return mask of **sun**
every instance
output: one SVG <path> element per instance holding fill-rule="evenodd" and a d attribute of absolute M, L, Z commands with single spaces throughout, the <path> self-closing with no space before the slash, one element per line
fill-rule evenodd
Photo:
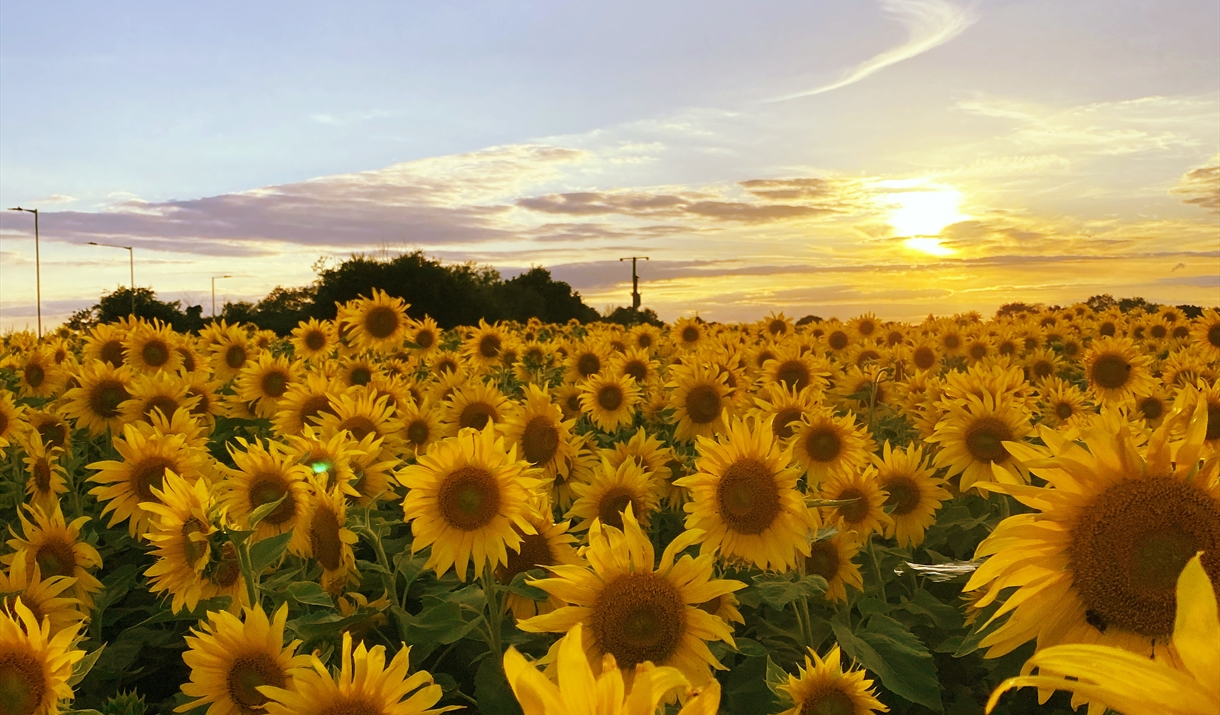
<path fill-rule="evenodd" d="M 928 186 L 903 182 L 903 185 L 895 185 L 890 188 L 903 189 L 887 195 L 888 213 L 887 222 L 898 236 L 906 237 L 903 243 L 909 249 L 937 256 L 946 256 L 956 252 L 952 249 L 943 245 L 936 236 L 948 225 L 970 218 L 960 211 L 961 193 L 952 187 Z"/>

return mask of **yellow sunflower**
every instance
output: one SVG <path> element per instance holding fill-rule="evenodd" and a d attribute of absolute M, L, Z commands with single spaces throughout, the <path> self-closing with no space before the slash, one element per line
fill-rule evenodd
<path fill-rule="evenodd" d="M 387 458 L 395 457 L 401 450 L 403 426 L 385 396 L 377 397 L 365 391 L 355 390 L 331 396 L 329 410 L 319 413 L 319 425 L 322 435 L 328 437 L 346 429 L 356 441 L 361 441 L 370 435 L 381 440 L 382 454 Z"/>
<path fill-rule="evenodd" d="M 674 365 L 670 371 L 671 383 L 667 386 L 672 389 L 668 403 L 673 410 L 676 423 L 675 440 L 685 442 L 693 442 L 697 436 L 711 437 L 724 429 L 730 390 L 726 383 L 724 375 L 718 373 L 716 367 L 700 362 L 690 365 Z"/>
<path fill-rule="evenodd" d="M 324 361 L 335 348 L 338 341 L 333 322 L 328 320 L 319 321 L 315 318 L 311 318 L 307 321 L 301 321 L 291 334 L 291 343 L 293 347 L 293 354 L 307 362 Z"/>
<path fill-rule="evenodd" d="M 381 445 L 381 440 L 369 435 L 359 442 L 354 450 L 350 453 L 353 477 L 351 482 L 343 489 L 350 494 L 348 487 L 356 492 L 355 502 L 363 508 L 373 502 L 399 498 L 392 486 L 393 470 L 402 463 L 396 458 L 384 459 L 385 450 Z"/>
<path fill-rule="evenodd" d="M 778 385 L 772 385 L 762 389 L 754 397 L 756 406 L 748 411 L 747 417 L 760 423 L 769 422 L 775 435 L 782 443 L 787 444 L 801 423 L 803 417 L 813 412 L 821 402 L 822 393 L 812 388 L 795 392 Z"/>
<path fill-rule="evenodd" d="M 183 365 L 183 356 L 175 349 L 176 345 L 175 334 L 169 326 L 155 320 L 151 323 L 141 321 L 134 330 L 129 333 L 123 341 L 124 361 L 139 372 L 148 373 L 163 370 L 167 372 L 176 372 Z"/>
<path fill-rule="evenodd" d="M 279 502 L 278 506 L 256 524 L 253 539 L 257 541 L 296 528 L 304 514 L 308 497 L 308 477 L 311 472 L 307 466 L 294 463 L 291 451 L 280 442 L 256 440 L 250 442 L 237 436 L 238 449 L 230 442 L 227 449 L 237 469 L 222 467 L 229 477 L 223 482 L 219 499 L 229 516 L 240 526 L 247 527 L 251 513 L 263 505 Z"/>
<path fill-rule="evenodd" d="M 1040 422 L 1054 428 L 1061 429 L 1071 427 L 1089 419 L 1095 414 L 1093 406 L 1085 393 L 1079 387 L 1059 377 L 1049 377 L 1041 382 L 1038 388 L 1039 396 L 1039 410 Z"/>
<path fill-rule="evenodd" d="M 655 472 L 646 470 L 633 460 L 625 460 L 616 467 L 604 455 L 599 469 L 593 470 L 588 481 L 572 480 L 569 485 L 576 498 L 567 514 L 567 518 L 580 519 L 573 530 L 582 531 L 589 529 L 594 521 L 599 519 L 606 525 L 622 528 L 622 515 L 629 506 L 642 524 L 647 525 L 651 516 L 658 508 L 660 493 L 665 485 Z"/>
<path fill-rule="evenodd" d="M 315 480 L 298 527 L 294 530 L 291 547 L 294 553 L 310 556 L 322 566 L 321 585 L 329 593 L 337 595 L 343 592 L 349 580 L 357 576 L 355 572 L 355 558 L 352 545 L 357 542 L 357 535 L 347 528 L 347 511 L 346 500 L 338 487 L 327 489 L 319 480 Z"/>
<path fill-rule="evenodd" d="M 596 427 L 605 432 L 616 432 L 619 428 L 631 425 L 640 396 L 640 390 L 631 376 L 614 377 L 598 374 L 590 377 L 580 384 L 580 399 L 582 410 Z"/>
<path fill-rule="evenodd" d="M 391 297 L 384 291 L 374 288 L 370 299 L 362 297 L 348 304 L 340 314 L 338 321 L 348 328 L 347 337 L 351 344 L 358 350 L 370 350 L 376 352 L 390 352 L 401 348 L 407 333 L 409 322 L 405 311 L 410 307 L 399 297 Z"/>
<path fill-rule="evenodd" d="M 889 497 L 877 480 L 875 467 L 870 465 L 861 471 L 841 472 L 822 482 L 819 487 L 818 497 L 822 499 L 851 502 L 838 506 L 821 508 L 827 525 L 837 525 L 841 530 L 854 531 L 863 539 L 868 539 L 874 531 L 880 533 L 893 527 L 893 519 L 885 512 L 884 507 Z"/>
<path fill-rule="evenodd" d="M 1092 342 L 1085 355 L 1085 372 L 1090 389 L 1100 402 L 1110 404 L 1117 403 L 1135 393 L 1146 393 L 1155 383 L 1149 368 L 1151 358 L 1139 352 L 1130 338 L 1103 337 Z"/>
<path fill-rule="evenodd" d="M 16 373 L 18 378 L 17 389 L 21 397 L 26 398 L 50 397 L 60 391 L 68 377 L 66 371 L 54 361 L 51 351 L 42 346 L 37 346 L 22 356 L 11 356 L 3 361 L 0 365 L 11 367 Z"/>
<path fill-rule="evenodd" d="M 56 715 L 61 711 L 59 702 L 74 698 L 74 691 L 70 683 L 75 665 L 86 653 L 73 647 L 76 636 L 75 628 L 55 632 L 47 621 L 41 619 L 18 597 L 11 605 L 0 610 L 0 692 L 5 715 Z"/>
<path fill-rule="evenodd" d="M 98 471 L 87 480 L 99 484 L 88 492 L 105 502 L 101 515 L 112 514 L 107 526 L 112 527 L 127 519 L 129 532 L 133 537 L 144 534 L 148 530 L 149 515 L 140 504 L 144 502 L 153 502 L 158 499 L 151 489 L 162 487 L 167 469 L 192 482 L 203 478 L 209 468 L 207 451 L 191 447 L 182 435 L 165 435 L 155 432 L 147 435 L 129 425 L 124 428 L 122 438 L 117 438 L 112 442 L 122 461 L 108 460 L 89 464 L 87 468 Z"/>
<path fill-rule="evenodd" d="M 37 623 L 50 623 L 50 633 L 55 634 L 67 631 L 75 631 L 86 616 L 80 608 L 80 602 L 69 594 L 75 583 L 74 577 L 54 576 L 43 578 L 38 565 L 23 549 L 12 555 L 12 560 L 5 571 L 0 571 L 0 611 L 11 610 L 15 600 L 19 599 L 32 613 Z"/>
<path fill-rule="evenodd" d="M 763 569 L 787 570 L 794 568 L 798 554 L 808 554 L 808 534 L 816 525 L 816 516 L 806 508 L 803 496 L 796 487 L 801 472 L 789 467 L 789 452 L 781 448 L 769 423 L 752 424 L 735 417 L 718 439 L 699 438 L 697 446 L 696 473 L 675 481 L 676 485 L 688 489 L 693 500 L 685 506 L 687 529 L 700 531 L 701 553 L 713 553 L 718 550 L 727 560 L 740 560 Z"/>
<path fill-rule="evenodd" d="M 469 428 L 482 431 L 489 423 L 497 426 L 505 420 L 511 409 L 510 402 L 497 387 L 477 381 L 473 381 L 456 389 L 445 403 L 443 420 L 448 426 L 451 434 L 456 434 L 460 429 Z"/>
<path fill-rule="evenodd" d="M 399 409 L 398 416 L 404 426 L 403 430 L 405 457 L 417 457 L 425 453 L 431 445 L 444 437 L 446 431 L 439 412 L 426 397 L 423 401 L 405 406 Z"/>
<path fill-rule="evenodd" d="M 26 406 L 16 404 L 13 398 L 13 394 L 6 389 L 0 388 L 0 458 L 4 457 L 8 446 L 12 443 L 19 440 L 28 428 L 28 424 L 24 421 L 23 416 L 26 410 Z"/>
<path fill-rule="evenodd" d="M 426 359 L 436 354 L 440 349 L 442 338 L 442 333 L 437 322 L 430 317 L 424 316 L 423 320 L 411 320 L 407 330 L 406 340 L 415 346 L 410 351 L 419 358 Z"/>
<path fill-rule="evenodd" d="M 179 408 L 194 409 L 197 399 L 189 395 L 190 384 L 177 375 L 163 372 L 156 373 L 135 375 L 127 389 L 130 394 L 129 399 L 124 400 L 119 406 L 122 422 L 129 424 L 139 421 L 151 423 L 153 414 L 158 411 L 163 417 L 172 417 Z"/>
<path fill-rule="evenodd" d="M 582 623 L 590 635 L 582 645 L 594 669 L 615 664 L 629 681 L 639 665 L 647 662 L 676 668 L 691 682 L 701 686 L 713 680 L 709 668 L 724 669 L 707 647 L 708 641 L 723 641 L 734 647 L 731 627 L 723 620 L 700 609 L 700 605 L 720 595 L 745 588 L 742 582 L 713 578 L 713 555 L 675 557 L 703 535 L 697 530 L 684 532 L 666 548 L 657 567 L 653 546 L 629 509 L 624 515 L 623 531 L 594 522 L 584 554 L 588 565 L 559 565 L 548 568 L 554 576 L 530 583 L 572 605 L 517 623 L 526 632 L 565 632 Z"/>
<path fill-rule="evenodd" d="M 886 441 L 881 458 L 873 456 L 878 486 L 888 494 L 885 505 L 889 510 L 890 523 L 884 524 L 884 533 L 887 538 L 894 536 L 901 547 L 915 547 L 923 542 L 925 530 L 935 522 L 936 515 L 944 502 L 952 499 L 952 494 L 944 488 L 944 480 L 935 476 L 935 470 L 926 464 L 922 447 L 915 442 L 902 449 L 892 449 L 890 443 Z"/>
<path fill-rule="evenodd" d="M 278 434 L 286 436 L 300 434 L 306 426 L 317 426 L 324 414 L 335 414 L 330 402 L 332 396 L 338 396 L 352 390 L 335 379 L 319 373 L 307 373 L 302 382 L 291 384 L 279 402 L 280 409 L 272 420 L 273 426 Z"/>
<path fill-rule="evenodd" d="M 649 352 L 641 348 L 629 348 L 623 353 L 617 353 L 610 357 L 610 371 L 614 376 L 619 377 L 629 376 L 635 380 L 636 385 L 645 390 L 659 379 L 659 362 L 651 358 Z"/>
<path fill-rule="evenodd" d="M 814 650 L 810 649 L 803 668 L 798 667 L 798 675 L 789 675 L 787 683 L 778 687 L 794 705 L 780 715 L 804 715 L 816 713 L 824 713 L 838 715 L 868 715 L 875 712 L 888 712 L 889 708 L 881 703 L 876 697 L 873 681 L 866 678 L 867 674 L 863 669 L 843 671 L 839 646 L 835 645 L 823 660 Z"/>
<path fill-rule="evenodd" d="M 354 479 L 352 458 L 358 450 L 357 443 L 347 432 L 340 432 L 324 440 L 315 428 L 306 427 L 302 435 L 288 436 L 287 441 L 293 461 L 305 465 L 314 477 L 320 478 L 325 489 L 338 487 L 354 497 L 357 491 L 349 485 Z"/>
<path fill-rule="evenodd" d="M 598 340 L 591 339 L 582 344 L 571 346 L 569 353 L 564 361 L 565 371 L 565 381 L 572 383 L 577 383 L 601 372 L 608 367 L 608 348 Z"/>
<path fill-rule="evenodd" d="M 49 578 L 60 576 L 74 578 L 73 594 L 87 610 L 92 607 L 92 594 L 101 590 L 102 584 L 90 573 L 90 569 L 99 569 L 102 565 L 102 558 L 94 547 L 80 538 L 80 529 L 91 517 L 81 516 L 67 524 L 59 505 L 55 504 L 54 509 L 48 512 L 39 507 L 27 507 L 17 512 L 23 533 L 6 542 L 15 551 L 0 558 L 0 563 L 11 564 L 17 553 L 25 553 L 27 560 L 27 568 L 32 571 L 35 564 L 43 576 Z M 25 511 L 29 512 L 32 521 L 26 517 Z"/>
<path fill-rule="evenodd" d="M 670 335 L 677 346 L 685 350 L 695 350 L 707 336 L 706 324 L 698 318 L 679 318 L 670 330 Z"/>
<path fill-rule="evenodd" d="M 293 384 L 299 382 L 303 372 L 299 362 L 290 362 L 286 356 L 274 357 L 269 353 L 261 353 L 257 359 L 249 361 L 238 374 L 233 385 L 239 398 L 244 401 L 256 404 L 255 412 L 259 417 L 269 418 L 277 414 L 280 408 L 280 402 Z"/>
<path fill-rule="evenodd" d="M 805 469 L 810 485 L 816 485 L 828 477 L 836 474 L 857 472 L 868 464 L 869 456 L 875 449 L 874 441 L 864 426 L 857 424 L 855 415 L 850 412 L 838 417 L 828 408 L 819 407 L 804 415 L 796 428 L 790 443 L 794 460 Z"/>
<path fill-rule="evenodd" d="M 773 349 L 774 357 L 762 364 L 762 380 L 765 385 L 778 385 L 784 389 L 799 392 L 811 388 L 820 394 L 828 385 L 829 367 L 811 353 L 803 350 L 801 345 L 795 341 L 788 341 L 784 344 L 778 345 Z"/>
<path fill-rule="evenodd" d="M 25 490 L 31 504 L 46 510 L 58 508 L 59 496 L 67 492 L 66 470 L 60 462 L 63 452 L 60 448 L 45 444 L 37 431 L 31 431 L 24 441 L 25 453 L 23 460 L 28 474 Z"/>
<path fill-rule="evenodd" d="M 976 548 L 976 558 L 988 557 L 966 585 L 966 590 L 988 589 L 978 604 L 981 608 L 1017 587 L 991 621 L 1010 613 L 1006 621 L 980 642 L 990 657 L 1001 656 L 1035 637 L 1039 648 L 1072 643 L 1108 645 L 1173 661 L 1166 648 L 1175 617 L 1174 585 L 1188 559 L 1202 550 L 1204 567 L 1215 584 L 1220 574 L 1220 460 L 1200 461 L 1207 421 L 1206 404 L 1198 399 L 1190 412 L 1175 412 L 1140 448 L 1132 428 L 1116 412 L 1104 411 L 1100 419 L 1082 432 L 1083 445 L 1043 427 L 1039 435 L 1047 447 L 1010 443 L 1005 446 L 1049 484 L 1045 487 L 1005 484 L 988 485 L 989 489 L 1009 494 L 1036 511 L 1007 518 Z M 1179 421 L 1186 424 L 1182 441 L 1175 443 L 1171 437 Z"/>
<path fill-rule="evenodd" d="M 480 368 L 484 369 L 500 364 L 508 336 L 506 332 L 499 324 L 493 325 L 487 324 L 485 320 L 480 319 L 479 324 L 471 333 L 470 337 L 463 344 L 461 353 L 464 358 Z"/>
<path fill-rule="evenodd" d="M 346 387 L 361 387 L 369 385 L 376 378 L 382 376 L 382 371 L 380 363 L 374 362 L 370 354 L 347 355 L 338 363 L 337 377 Z"/>
<path fill-rule="evenodd" d="M 260 606 L 243 608 L 241 619 L 229 612 L 213 611 L 185 639 L 188 649 L 182 656 L 190 671 L 190 681 L 182 685 L 181 691 L 192 699 L 175 708 L 175 712 L 185 712 L 207 704 L 206 715 L 253 715 L 267 710 L 268 698 L 262 687 L 291 687 L 299 684 L 295 680 L 307 672 L 310 656 L 294 654 L 300 641 L 284 644 L 284 630 L 289 608 L 284 603 L 269 619 Z"/>
<path fill-rule="evenodd" d="M 651 435 L 643 428 L 639 428 L 629 440 L 616 442 L 613 446 L 602 450 L 602 455 L 608 459 L 612 466 L 616 467 L 626 461 L 633 461 L 647 471 L 653 471 L 660 474 L 668 471 L 668 464 L 672 457 L 672 453 L 661 440 Z"/>
<path fill-rule="evenodd" d="M 1212 361 L 1220 361 L 1220 311 L 1210 308 L 1203 311 L 1202 315 L 1193 321 L 1191 331 L 1192 344 L 1198 347 Z"/>
<path fill-rule="evenodd" d="M 1015 484 L 1028 481 L 1027 471 L 1014 458 L 1007 444 L 1019 442 L 1031 432 L 1031 415 L 1024 405 L 1014 400 L 995 400 L 991 394 L 985 394 L 982 398 L 972 395 L 950 402 L 934 433 L 926 441 L 939 444 L 940 448 L 934 459 L 935 467 L 947 468 L 950 477 L 960 475 L 960 491 L 965 492 L 979 482 L 1000 482 Z"/>
<path fill-rule="evenodd" d="M 537 498 L 534 512 L 528 517 L 536 532 L 529 534 L 522 533 L 519 550 L 508 550 L 506 563 L 495 570 L 495 577 L 502 584 L 510 584 L 518 574 L 562 564 L 578 566 L 581 562 L 573 545 L 574 538 L 568 534 L 569 521 L 556 523 L 551 519 L 549 504 Z M 506 603 L 514 618 L 518 620 L 553 611 L 565 605 L 563 601 L 552 595 L 545 601 L 536 601 L 508 592 Z"/>
<path fill-rule="evenodd" d="M 661 332 L 653 325 L 642 323 L 631 328 L 628 339 L 632 346 L 639 348 L 654 355 L 661 342 L 662 338 Z"/>
<path fill-rule="evenodd" d="M 118 368 L 124 365 L 124 353 L 123 338 L 129 327 L 123 323 L 103 323 L 93 328 L 85 338 L 84 342 L 82 360 L 85 363 L 95 360 L 103 362 L 114 368 Z"/>
<path fill-rule="evenodd" d="M 519 550 L 522 535 L 535 532 L 528 520 L 530 495 L 543 484 L 528 463 L 518 459 L 515 446 L 505 447 L 503 440 L 497 437 L 491 424 L 481 432 L 469 428 L 438 443 L 414 464 L 399 470 L 397 480 L 409 490 L 403 502 L 404 516 L 414 535 L 412 546 L 413 554 L 432 546 L 426 566 L 442 575 L 452 567 L 463 582 L 472 561 L 476 576 L 487 567 L 494 569 L 507 562 L 507 549 Z"/>
<path fill-rule="evenodd" d="M 130 397 L 129 388 L 133 377 L 129 367 L 123 366 L 115 367 L 105 362 L 96 361 L 83 364 L 76 378 L 80 385 L 66 391 L 63 396 L 63 413 L 74 420 L 78 428 L 87 428 L 92 436 L 98 436 L 107 432 L 117 432 L 122 424 L 120 405 Z"/>
<path fill-rule="evenodd" d="M 343 634 L 338 678 L 332 677 L 325 664 L 315 656 L 308 656 L 307 665 L 295 673 L 290 687 L 285 687 L 285 683 L 270 683 L 259 690 L 269 700 L 265 707 L 267 715 L 435 715 L 457 709 L 452 706 L 432 708 L 443 695 L 442 687 L 434 683 L 430 673 L 421 670 L 409 675 L 410 646 L 404 645 L 387 665 L 385 647 L 379 644 L 370 649 L 362 642 L 353 651 L 353 640 L 350 631 Z"/>
<path fill-rule="evenodd" d="M 861 541 L 855 533 L 832 529 L 830 534 L 814 541 L 810 545 L 810 554 L 803 559 L 803 572 L 807 575 L 815 575 L 823 577 L 829 584 L 824 596 L 827 600 L 843 602 L 847 600 L 846 586 L 851 586 L 856 590 L 863 590 L 863 578 L 858 564 L 854 561 L 861 548 Z"/>
<path fill-rule="evenodd" d="M 564 419 L 561 409 L 553 403 L 550 396 L 544 388 L 532 384 L 525 387 L 524 395 L 510 416 L 503 424 L 503 435 L 507 444 L 516 446 L 522 457 L 534 467 L 541 469 L 548 480 L 567 479 L 577 452 L 572 433 L 575 421 Z"/>
<path fill-rule="evenodd" d="M 238 326 L 227 326 L 224 330 L 218 333 L 211 347 L 211 361 L 214 377 L 219 380 L 226 382 L 232 378 L 256 355 L 257 351 L 249 342 L 248 337 L 243 329 Z"/>

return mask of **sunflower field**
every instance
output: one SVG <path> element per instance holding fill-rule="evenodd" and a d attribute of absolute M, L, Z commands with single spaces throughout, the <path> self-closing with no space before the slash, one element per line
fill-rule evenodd
<path fill-rule="evenodd" d="M 595 324 L 497 324 L 445 330 L 382 291 L 341 306 L 335 321 L 304 321 L 286 339 L 250 326 L 213 323 L 194 336 L 135 318 L 77 333 L 4 335 L 0 371 L 0 714 L 397 715 L 446 712 L 543 715 L 975 713 L 1058 712 L 1211 713 L 1220 709 L 1220 650 L 1214 585 L 1220 581 L 1220 312 L 1189 317 L 1177 308 L 1094 311 L 1084 304 L 985 319 L 975 313 L 909 324 L 862 317 L 797 324 L 780 313 L 746 325 L 683 319 L 668 327 Z"/>

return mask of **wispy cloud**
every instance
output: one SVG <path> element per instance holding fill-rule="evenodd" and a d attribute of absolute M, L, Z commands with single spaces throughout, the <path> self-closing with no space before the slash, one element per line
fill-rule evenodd
<path fill-rule="evenodd" d="M 968 9 L 943 0 L 882 0 L 883 9 L 906 28 L 909 36 L 904 44 L 877 55 L 845 72 L 841 78 L 829 84 L 776 97 L 768 101 L 784 101 L 826 93 L 858 82 L 887 67 L 922 54 L 951 40 L 976 21 L 976 16 Z"/>
<path fill-rule="evenodd" d="M 1220 155 L 1212 158 L 1208 165 L 1189 170 L 1171 191 L 1172 194 L 1183 196 L 1185 203 L 1196 205 L 1215 213 L 1220 213 Z"/>

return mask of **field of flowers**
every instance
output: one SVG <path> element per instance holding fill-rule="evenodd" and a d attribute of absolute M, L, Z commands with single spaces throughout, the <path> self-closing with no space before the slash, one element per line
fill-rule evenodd
<path fill-rule="evenodd" d="M 76 333 L 6 335 L 0 355 L 0 518 L 8 542 L 0 551 L 0 715 L 95 711 L 111 715 L 406 715 L 458 709 L 488 714 L 575 715 L 598 713 L 768 714 L 977 713 L 992 699 L 997 712 L 1070 711 L 1073 699 L 1126 712 L 1215 713 L 1220 702 L 1220 650 L 1214 588 L 1220 576 L 1220 313 L 1188 317 L 1179 309 L 1095 312 L 1083 304 L 985 320 L 973 314 L 903 325 L 865 316 L 797 324 L 779 313 L 754 324 L 722 325 L 684 319 L 671 326 L 499 324 L 449 330 L 409 317 L 404 302 L 377 292 L 341 307 L 337 320 L 302 323 L 289 338 L 222 321 L 193 336 L 136 319 Z"/>

